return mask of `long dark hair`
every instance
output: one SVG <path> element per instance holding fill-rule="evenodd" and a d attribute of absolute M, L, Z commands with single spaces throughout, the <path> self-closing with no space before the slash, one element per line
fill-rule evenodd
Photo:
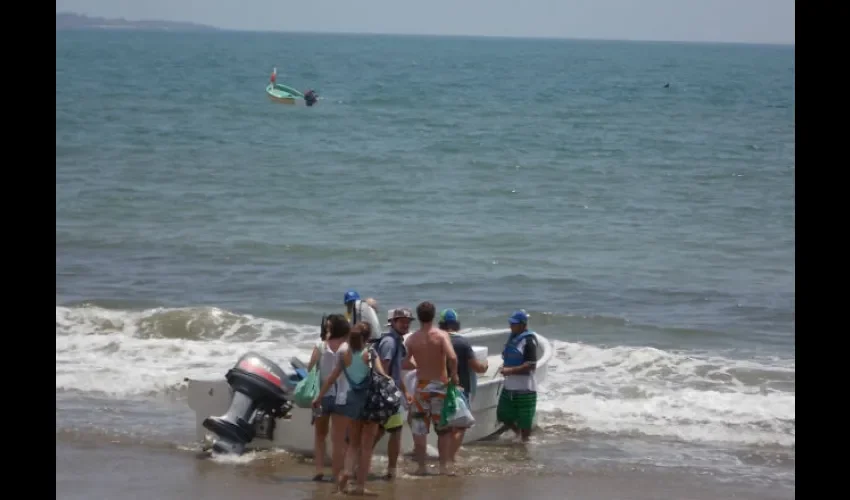
<path fill-rule="evenodd" d="M 325 319 L 325 324 L 330 321 L 330 330 L 326 332 L 324 340 L 343 338 L 349 334 L 351 327 L 343 314 L 330 314 Z"/>

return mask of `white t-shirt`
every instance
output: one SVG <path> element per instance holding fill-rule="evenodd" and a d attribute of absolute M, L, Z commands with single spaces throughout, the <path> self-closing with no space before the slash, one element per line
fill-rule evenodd
<path fill-rule="evenodd" d="M 320 382 L 323 386 L 327 379 L 333 371 L 339 359 L 339 355 L 347 344 L 344 342 L 341 344 L 336 352 L 332 351 L 326 342 L 320 341 L 316 346 L 320 354 L 318 364 L 320 378 Z M 336 395 L 338 382 L 332 385 L 326 394 L 326 396 Z"/>
<path fill-rule="evenodd" d="M 357 321 L 364 321 L 371 325 L 371 338 L 378 338 L 382 333 L 382 328 L 378 318 L 377 314 L 371 306 L 362 300 L 357 300 L 354 305 L 354 310 Z M 354 325 L 354 320 L 349 319 Z"/>
<path fill-rule="evenodd" d="M 341 372 L 335 384 L 336 386 L 336 392 L 335 405 L 344 405 L 347 400 L 347 393 L 349 389 L 349 385 L 348 380 L 345 374 Z M 336 353 L 337 357 L 337 363 L 344 362 L 344 353 L 350 349 L 348 343 L 342 343 Z"/>

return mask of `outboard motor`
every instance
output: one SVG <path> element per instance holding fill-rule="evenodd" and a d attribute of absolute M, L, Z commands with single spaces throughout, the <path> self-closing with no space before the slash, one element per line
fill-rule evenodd
<path fill-rule="evenodd" d="M 212 448 L 214 452 L 223 453 L 243 454 L 247 444 L 257 437 L 272 439 L 275 425 L 275 419 L 285 417 L 293 407 L 286 397 L 289 390 L 287 383 L 288 377 L 279 366 L 257 353 L 250 352 L 240 357 L 235 366 L 227 372 L 226 379 L 234 392 L 230 407 L 225 415 L 217 417 L 212 416 L 205 419 L 202 425 L 218 437 L 214 442 Z"/>
<path fill-rule="evenodd" d="M 308 107 L 313 105 L 317 102 L 318 98 L 318 96 L 314 90 L 310 89 L 304 95 L 305 102 Z"/>

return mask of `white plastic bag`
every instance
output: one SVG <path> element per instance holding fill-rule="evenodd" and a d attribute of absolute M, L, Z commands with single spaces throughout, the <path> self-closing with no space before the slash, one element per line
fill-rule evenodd
<path fill-rule="evenodd" d="M 459 390 L 456 399 L 456 409 L 453 415 L 446 419 L 448 426 L 456 428 L 470 428 L 475 424 L 475 420 L 467 403 L 461 392 Z"/>

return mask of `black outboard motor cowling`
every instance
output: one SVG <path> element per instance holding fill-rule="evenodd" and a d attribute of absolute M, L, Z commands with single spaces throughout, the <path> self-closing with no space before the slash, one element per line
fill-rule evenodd
<path fill-rule="evenodd" d="M 318 98 L 318 96 L 314 90 L 310 89 L 304 95 L 305 102 L 308 107 L 313 105 L 317 102 Z"/>
<path fill-rule="evenodd" d="M 247 444 L 256 437 L 259 429 L 265 438 L 272 439 L 276 418 L 285 417 L 292 408 L 292 404 L 287 400 L 285 386 L 286 376 L 279 366 L 257 353 L 250 352 L 240 357 L 235 366 L 227 372 L 226 379 L 234 392 L 230 407 L 225 415 L 217 417 L 207 417 L 201 425 L 218 436 L 213 445 L 213 452 L 242 454 Z"/>

